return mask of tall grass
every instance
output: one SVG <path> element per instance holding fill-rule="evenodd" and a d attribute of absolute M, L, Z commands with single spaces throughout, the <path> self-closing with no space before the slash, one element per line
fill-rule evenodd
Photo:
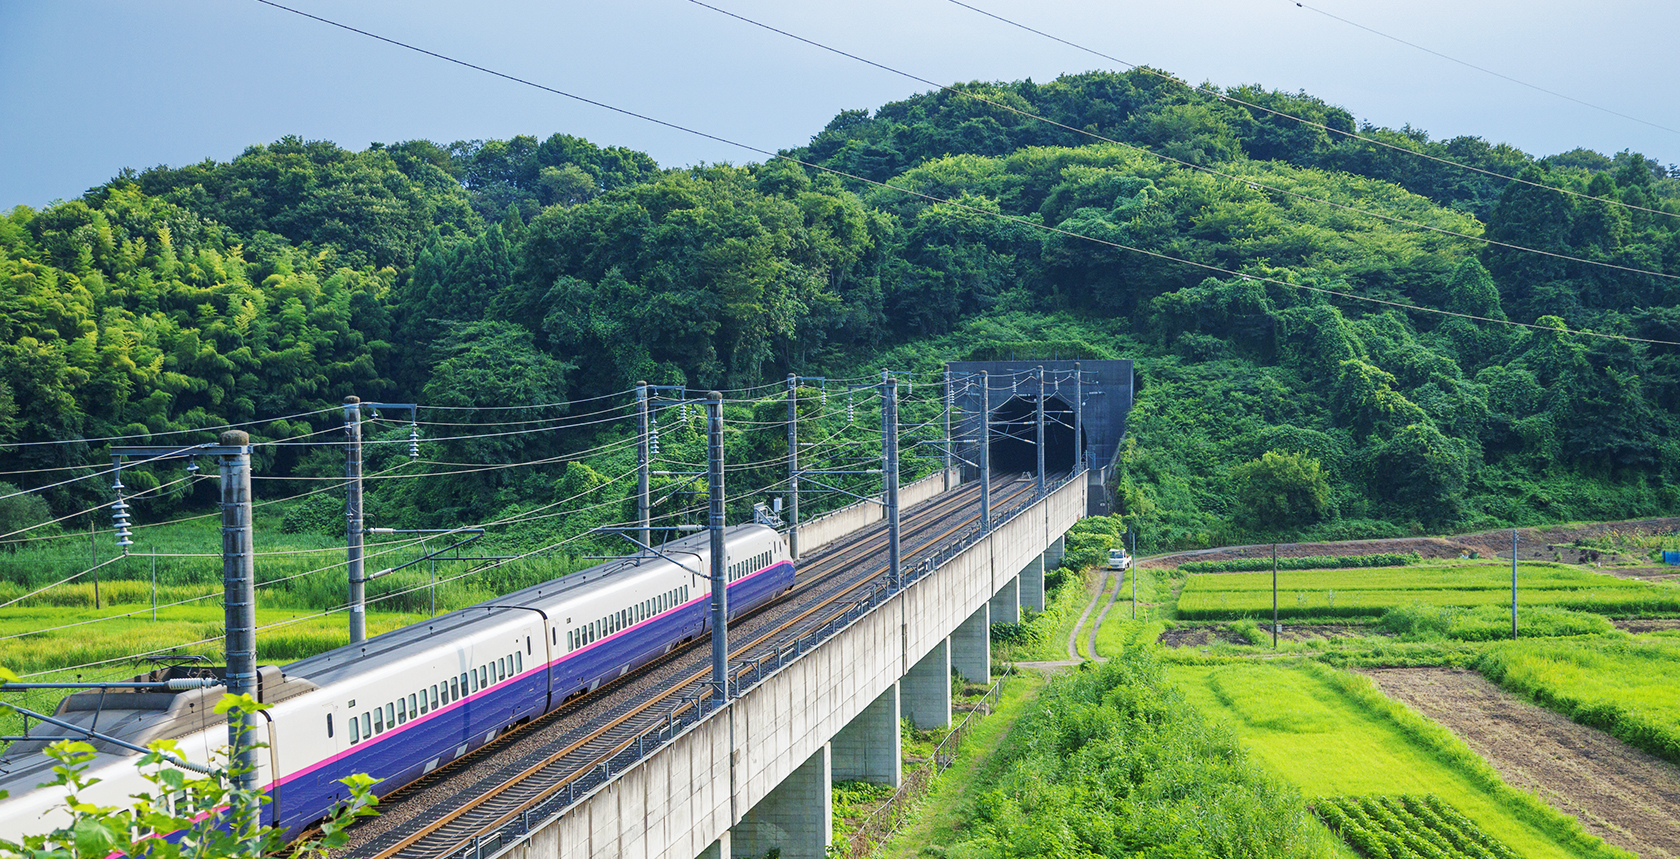
<path fill-rule="evenodd" d="M 1680 652 L 1680 639 L 1612 634 L 1589 638 L 1506 642 L 1492 647 L 1476 665 L 1491 680 L 1562 713 L 1579 722 L 1605 730 L 1625 742 L 1680 764 Z"/>

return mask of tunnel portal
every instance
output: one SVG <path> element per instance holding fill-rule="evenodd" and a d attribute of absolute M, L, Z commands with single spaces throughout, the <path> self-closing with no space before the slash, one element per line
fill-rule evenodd
<path fill-rule="evenodd" d="M 1035 396 L 1015 396 L 993 409 L 990 422 L 991 438 L 991 465 L 993 473 L 1037 472 L 1037 400 Z M 1075 451 L 1074 408 L 1058 394 L 1045 397 L 1044 425 L 1045 445 L 1045 465 L 1047 474 L 1072 472 L 1078 458 Z"/>

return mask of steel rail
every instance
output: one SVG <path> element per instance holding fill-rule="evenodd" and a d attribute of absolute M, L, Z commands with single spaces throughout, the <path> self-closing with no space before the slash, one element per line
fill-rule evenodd
<path fill-rule="evenodd" d="M 647 730 L 644 726 L 595 754 L 592 760 L 572 765 L 564 775 L 531 791 L 519 791 L 528 781 L 592 744 L 598 744 L 637 717 L 675 698 L 711 675 L 709 666 L 667 685 L 589 733 L 503 780 L 502 784 L 480 793 L 390 845 L 370 854 L 375 859 L 390 859 L 399 855 L 436 857 L 452 855 L 472 842 L 474 835 L 444 835 L 445 843 L 405 855 L 406 850 L 449 828 L 465 823 L 474 834 L 498 830 L 637 743 Z M 744 643 L 731 648 L 731 660 L 765 646 L 872 583 L 885 572 L 885 562 L 870 565 L 850 581 L 832 582 L 832 575 L 880 552 L 886 541 L 884 529 L 873 523 L 830 552 L 817 552 L 787 596 L 754 612 L 790 604 L 825 585 L 835 586 L 832 592 Z M 917 511 L 909 535 L 916 536 L 938 528 L 971 506 L 979 484 L 972 484 L 942 495 Z M 1006 507 L 1035 488 L 1033 481 L 1013 478 L 999 481 L 1008 492 L 994 495 L 994 507 Z M 977 512 L 962 517 L 917 547 L 923 550 L 964 530 L 980 517 Z M 662 721 L 673 722 L 699 705 L 691 700 L 672 709 Z M 541 722 L 549 725 L 575 709 L 569 705 Z M 509 800 L 507 809 L 484 809 L 488 805 Z M 672 652 L 672 656 L 691 654 L 693 645 Z M 490 814 L 468 821 L 478 810 L 487 810 Z M 731 672 L 733 678 L 746 671 L 744 667 Z"/>

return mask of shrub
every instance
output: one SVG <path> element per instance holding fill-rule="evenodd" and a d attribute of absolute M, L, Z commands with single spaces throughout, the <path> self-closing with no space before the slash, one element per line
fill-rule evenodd
<path fill-rule="evenodd" d="M 1284 570 L 1363 568 L 1405 566 L 1419 563 L 1422 557 L 1416 553 L 1379 553 L 1368 555 L 1344 556 L 1312 556 L 1277 559 L 1277 569 Z M 1194 561 L 1180 564 L 1178 569 L 1190 573 L 1237 572 L 1263 571 L 1272 569 L 1272 558 L 1268 557 L 1242 558 L 1220 561 Z"/>

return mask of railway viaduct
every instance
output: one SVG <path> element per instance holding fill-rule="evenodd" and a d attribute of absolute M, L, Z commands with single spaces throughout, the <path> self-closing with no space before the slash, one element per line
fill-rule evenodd
<path fill-rule="evenodd" d="M 1043 570 L 1060 562 L 1065 531 L 1087 512 L 1087 480 L 1078 473 L 942 561 L 815 646 L 771 672 L 649 754 L 576 800 L 552 819 L 532 822 L 527 835 L 474 848 L 469 859 L 554 859 L 576 857 L 761 857 L 776 849 L 786 858 L 823 857 L 831 839 L 831 782 L 861 779 L 895 786 L 900 778 L 900 719 L 907 718 L 920 727 L 942 726 L 951 721 L 951 673 L 982 682 L 990 676 L 990 623 L 1019 620 L 1022 604 L 1043 609 Z M 951 476 L 935 475 L 905 490 L 925 498 L 941 490 Z M 825 527 L 831 538 L 841 536 L 845 521 L 812 522 L 812 538 Z M 840 510 L 861 525 L 866 516 Z"/>
<path fill-rule="evenodd" d="M 1040 401 L 1044 402 L 1046 472 L 1072 475 L 1049 484 L 1026 505 L 994 515 L 989 533 L 978 529 L 901 571 L 903 583 L 829 621 L 808 644 L 737 680 L 728 702 L 708 709 L 696 703 L 694 718 L 654 737 L 654 742 L 543 807 L 476 839 L 450 859 L 495 859 L 760 857 L 775 851 L 787 859 L 824 856 L 832 839 L 832 782 L 862 780 L 897 786 L 901 779 L 901 719 L 925 728 L 950 724 L 953 673 L 980 683 L 990 679 L 990 624 L 1020 621 L 1022 606 L 1044 609 L 1044 571 L 1060 563 L 1065 532 L 1083 516 L 1108 511 L 1104 485 L 1120 446 L 1132 392 L 1131 362 L 992 362 L 952 365 L 950 396 L 965 416 L 957 437 L 969 440 L 956 457 L 966 465 L 904 487 L 899 503 L 909 507 L 981 477 L 974 456 L 981 415 L 981 378 L 992 409 L 988 420 L 997 471 L 1020 472 L 1036 452 L 1018 450 Z M 807 556 L 881 520 L 880 505 L 861 502 L 800 526 L 800 555 Z"/>

